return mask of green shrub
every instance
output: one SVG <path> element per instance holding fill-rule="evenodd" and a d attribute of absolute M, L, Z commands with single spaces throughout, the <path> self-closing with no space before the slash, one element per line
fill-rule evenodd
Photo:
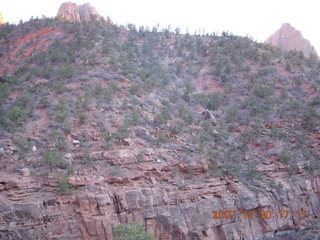
<path fill-rule="evenodd" d="M 259 128 L 260 127 L 256 126 L 252 129 L 246 130 L 241 133 L 240 137 L 240 141 L 242 145 L 243 148 L 245 148 L 251 143 L 258 137 L 260 132 L 259 133 Z"/>
<path fill-rule="evenodd" d="M 319 165 L 320 165 L 318 160 L 315 157 L 311 157 L 309 160 L 309 164 L 307 164 L 306 168 L 309 172 L 313 173 L 315 171 L 319 169 Z"/>
<path fill-rule="evenodd" d="M 170 138 L 170 137 L 165 134 L 161 132 L 157 135 L 156 144 L 158 146 L 160 146 L 165 143 L 169 142 Z"/>
<path fill-rule="evenodd" d="M 138 162 L 144 162 L 145 161 L 144 157 L 145 159 L 145 152 L 144 151 L 140 151 L 136 156 L 137 163 Z"/>
<path fill-rule="evenodd" d="M 142 84 L 140 83 L 135 83 L 137 84 L 133 84 L 129 89 L 129 93 L 133 95 L 141 94 L 142 92 Z"/>
<path fill-rule="evenodd" d="M 117 165 L 116 163 L 114 167 L 115 171 L 115 175 L 120 176 L 122 175 L 122 171 L 121 166 L 118 162 Z"/>
<path fill-rule="evenodd" d="M 184 92 L 182 98 L 187 102 L 189 102 L 191 97 L 191 93 L 194 91 L 194 87 L 192 85 L 190 81 L 185 81 Z"/>
<path fill-rule="evenodd" d="M 285 138 L 286 137 L 286 133 L 279 128 L 275 127 L 272 127 L 270 132 L 270 136 L 275 139 L 280 139 L 280 140 Z"/>
<path fill-rule="evenodd" d="M 63 162 L 64 159 L 62 154 L 58 149 L 54 149 L 54 150 L 46 152 L 44 155 L 44 162 L 47 164 L 51 167 L 52 167 L 56 166 L 62 162 Z"/>
<path fill-rule="evenodd" d="M 93 53 L 87 57 L 87 63 L 92 66 L 93 66 L 97 64 L 96 54 L 94 53 Z"/>
<path fill-rule="evenodd" d="M 221 106 L 224 101 L 224 95 L 219 92 L 214 92 L 208 95 L 201 94 L 197 94 L 195 97 L 197 102 L 201 104 L 204 107 L 209 110 L 216 110 Z"/>
<path fill-rule="evenodd" d="M 68 177 L 70 175 L 74 175 L 75 173 L 75 169 L 73 165 L 69 165 L 68 168 Z"/>
<path fill-rule="evenodd" d="M 116 91 L 118 89 L 116 85 L 115 84 L 111 84 L 111 87 L 105 88 L 99 83 L 96 83 L 91 90 L 91 95 L 97 99 L 98 103 L 98 104 L 104 102 L 109 104 L 112 101 Z"/>
<path fill-rule="evenodd" d="M 290 62 L 288 61 L 286 61 L 285 65 L 285 69 L 289 72 L 293 71 L 292 70 L 292 66 Z"/>
<path fill-rule="evenodd" d="M 221 170 L 225 176 L 232 176 L 236 177 L 241 178 L 245 177 L 246 171 L 245 166 L 242 162 L 242 160 L 244 156 L 242 152 L 238 150 L 234 149 L 230 150 L 221 155 L 220 160 L 222 164 L 221 169 Z"/>
<path fill-rule="evenodd" d="M 31 141 L 26 140 L 28 139 L 22 138 L 18 138 L 14 140 L 15 143 L 23 153 L 26 153 L 31 152 L 32 148 L 32 146 L 35 144 Z"/>
<path fill-rule="evenodd" d="M 212 176 L 222 177 L 223 175 L 222 169 L 219 166 L 219 165 L 218 161 L 212 159 L 212 160 L 209 161 L 209 171 Z"/>
<path fill-rule="evenodd" d="M 55 118 L 56 122 L 61 124 L 67 120 L 69 113 L 69 109 L 67 101 L 65 98 L 59 98 L 58 104 L 56 105 L 55 112 Z"/>
<path fill-rule="evenodd" d="M 158 125 L 166 124 L 167 122 L 167 121 L 171 120 L 171 115 L 170 111 L 168 107 L 165 107 L 165 109 L 164 107 L 158 115 L 157 114 L 154 120 L 155 124 Z"/>
<path fill-rule="evenodd" d="M 317 122 L 317 118 L 315 108 L 311 107 L 309 107 L 306 111 L 303 116 L 302 122 L 302 126 L 307 130 L 310 131 L 310 132 L 315 130 Z"/>
<path fill-rule="evenodd" d="M 241 113 L 238 107 L 234 106 L 231 107 L 227 109 L 226 118 L 227 122 L 235 123 L 238 122 L 241 117 Z"/>
<path fill-rule="evenodd" d="M 25 120 L 27 116 L 25 115 L 27 115 L 25 111 L 21 108 L 18 106 L 13 106 L 8 112 L 8 116 L 11 121 L 15 123 L 20 123 L 24 121 L 25 121 Z"/>
<path fill-rule="evenodd" d="M 44 108 L 49 106 L 50 104 L 49 105 L 49 100 L 47 96 L 42 96 L 39 102 L 39 105 Z"/>
<path fill-rule="evenodd" d="M 112 134 L 113 138 L 114 138 L 120 141 L 121 140 L 122 140 L 126 138 L 128 138 L 128 129 L 126 125 L 121 125 L 113 135 Z"/>
<path fill-rule="evenodd" d="M 183 120 L 188 124 L 192 124 L 194 121 L 194 115 L 192 111 L 185 105 L 180 105 L 178 111 L 179 109 L 179 117 Z"/>
<path fill-rule="evenodd" d="M 71 187 L 68 181 L 68 179 L 69 178 L 65 177 L 58 180 L 58 186 L 57 186 L 58 188 L 56 192 L 61 195 L 68 195 L 72 194 L 73 190 L 72 185 Z"/>
<path fill-rule="evenodd" d="M 83 96 L 78 96 L 76 102 L 76 106 L 79 112 L 80 111 L 86 111 L 90 109 L 89 107 L 90 103 L 89 94 L 87 93 Z"/>
<path fill-rule="evenodd" d="M 112 141 L 113 137 L 110 131 L 107 130 L 104 126 L 100 126 L 100 130 L 104 141 L 105 146 L 108 148 L 109 148 L 111 144 L 111 139 Z"/>
<path fill-rule="evenodd" d="M 70 63 L 74 61 L 74 57 L 71 49 L 66 44 L 66 43 L 60 40 L 56 39 L 50 46 L 48 50 L 48 57 L 52 64 L 60 63 Z M 44 60 L 45 58 L 45 56 L 41 56 L 39 60 Z M 39 62 L 40 64 L 44 62 Z"/>
<path fill-rule="evenodd" d="M 61 132 L 59 131 L 55 131 L 52 133 L 52 137 L 55 143 L 55 147 L 59 150 L 61 151 L 61 150 L 65 149 L 66 145 L 67 147 L 66 139 L 65 135 Z"/>
<path fill-rule="evenodd" d="M 180 133 L 184 130 L 185 125 L 183 121 L 181 120 L 177 120 L 170 124 L 170 127 L 169 127 L 172 134 L 176 135 Z"/>
<path fill-rule="evenodd" d="M 71 121 L 67 120 L 66 120 L 62 123 L 61 127 L 62 131 L 66 134 L 70 134 L 72 130 L 72 125 Z"/>
<path fill-rule="evenodd" d="M 2 83 L 4 84 L 0 84 L 0 106 L 2 105 L 9 96 L 10 94 L 10 87 L 8 83 Z"/>
<path fill-rule="evenodd" d="M 139 223 L 135 222 L 134 222 L 130 224 L 121 224 L 114 228 L 113 231 L 113 232 L 115 236 L 115 240 L 155 240 L 155 239 L 151 233 L 147 233 L 145 230 L 144 226 Z"/>
<path fill-rule="evenodd" d="M 260 85 L 255 86 L 253 90 L 253 94 L 258 97 L 261 98 L 271 97 L 273 94 L 273 89 L 271 87 L 265 86 L 258 84 Z"/>
<path fill-rule="evenodd" d="M 267 101 L 262 100 L 262 99 L 255 96 L 249 96 L 244 102 L 241 107 L 243 108 L 247 108 L 250 114 L 250 116 L 255 118 L 262 117 L 266 116 L 272 109 L 271 108 L 271 104 Z"/>
<path fill-rule="evenodd" d="M 125 118 L 125 125 L 130 126 L 136 126 L 140 124 L 141 120 L 140 118 L 141 114 L 135 107 Z"/>
<path fill-rule="evenodd" d="M 34 108 L 34 96 L 27 92 L 24 93 L 18 98 L 10 108 L 5 111 L 5 110 L 0 107 L 0 111 L 2 111 L 0 117 L 0 121 L 1 125 L 2 125 L 9 130 L 15 131 L 16 127 L 20 126 L 32 115 Z"/>
<path fill-rule="evenodd" d="M 247 180 L 251 181 L 255 179 L 256 179 L 260 180 L 262 176 L 262 173 L 258 170 L 257 165 L 259 164 L 255 161 L 251 161 L 251 163 L 250 161 L 248 165 L 247 163 L 246 173 L 245 171 L 245 176 L 244 176 Z"/>
<path fill-rule="evenodd" d="M 112 91 L 110 92 L 115 93 L 119 91 L 120 89 L 120 88 L 117 82 L 115 81 L 110 81 L 108 85 L 108 88 Z"/>
<path fill-rule="evenodd" d="M 290 160 L 290 156 L 287 150 L 284 150 L 280 153 L 279 158 L 280 162 L 284 164 L 288 164 Z"/>
<path fill-rule="evenodd" d="M 190 180 L 191 179 L 194 177 L 195 173 L 195 171 L 193 167 L 189 165 L 188 165 L 187 169 Z"/>
<path fill-rule="evenodd" d="M 57 94 L 61 94 L 65 91 L 66 87 L 64 83 L 60 80 L 56 80 L 58 81 L 55 81 L 53 88 L 54 90 Z"/>
<path fill-rule="evenodd" d="M 84 164 L 88 164 L 92 162 L 92 157 L 90 156 L 90 152 L 88 148 L 89 147 L 85 147 L 83 150 L 83 154 L 82 161 Z"/>
<path fill-rule="evenodd" d="M 88 115 L 84 112 L 81 112 L 79 115 L 79 122 L 80 124 L 84 124 L 87 120 L 88 119 Z"/>
<path fill-rule="evenodd" d="M 228 161 L 228 162 L 223 163 L 222 168 L 223 173 L 227 176 L 232 176 L 237 177 L 242 176 L 243 170 L 243 166 L 240 164 L 236 162 L 232 161 Z"/>
<path fill-rule="evenodd" d="M 288 173 L 290 177 L 294 175 L 298 170 L 298 166 L 295 164 L 291 164 L 289 168 L 288 169 Z"/>

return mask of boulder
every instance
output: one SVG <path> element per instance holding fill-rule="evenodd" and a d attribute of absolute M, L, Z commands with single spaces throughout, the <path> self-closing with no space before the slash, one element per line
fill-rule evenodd
<path fill-rule="evenodd" d="M 22 168 L 21 170 L 20 168 L 20 173 L 23 177 L 27 177 L 30 176 L 31 173 L 29 168 Z"/>
<path fill-rule="evenodd" d="M 1 156 L 5 155 L 5 151 L 4 148 L 0 148 L 0 156 Z"/>

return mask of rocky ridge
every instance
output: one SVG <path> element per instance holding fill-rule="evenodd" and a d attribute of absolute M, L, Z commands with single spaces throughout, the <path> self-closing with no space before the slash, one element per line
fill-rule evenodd
<path fill-rule="evenodd" d="M 302 51 L 306 56 L 310 56 L 310 54 L 314 54 L 317 55 L 315 48 L 311 45 L 310 41 L 306 39 L 302 36 L 301 32 L 297 30 L 288 23 L 284 23 L 279 30 L 278 30 L 266 40 L 266 43 L 268 43 L 274 46 L 278 47 L 283 51 L 288 51 L 293 50 Z"/>

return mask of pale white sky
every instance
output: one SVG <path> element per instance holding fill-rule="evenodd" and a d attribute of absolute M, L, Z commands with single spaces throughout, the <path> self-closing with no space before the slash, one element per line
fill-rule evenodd
<path fill-rule="evenodd" d="M 207 33 L 216 32 L 228 31 L 234 34 L 244 36 L 249 35 L 259 42 L 263 42 L 272 34 L 281 27 L 281 23 L 289 22 L 292 26 L 301 31 L 304 37 L 310 40 L 320 54 L 320 34 L 318 26 L 320 22 L 320 0 L 196 0 L 113 0 L 74 0 L 72 1 L 81 4 L 89 1 L 103 17 L 109 16 L 114 23 L 123 24 L 132 23 L 138 26 L 142 25 L 151 27 L 160 24 L 160 27 L 166 27 L 170 24 L 173 31 L 178 26 L 184 33 L 188 27 L 189 33 L 194 33 L 195 29 L 205 29 Z M 66 1 L 60 0 L 1 0 L 0 7 L 4 20 L 11 23 L 18 23 L 20 19 L 24 20 L 29 20 L 31 16 L 40 16 L 44 15 L 50 17 L 55 16 L 61 3 Z"/>

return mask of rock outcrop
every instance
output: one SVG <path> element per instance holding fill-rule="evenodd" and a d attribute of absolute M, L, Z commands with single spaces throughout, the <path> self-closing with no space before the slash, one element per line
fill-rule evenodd
<path fill-rule="evenodd" d="M 265 42 L 278 47 L 283 51 L 297 50 L 303 52 L 305 56 L 310 56 L 311 53 L 317 55 L 315 48 L 311 45 L 310 41 L 306 39 L 302 36 L 301 32 L 297 30 L 288 23 L 284 23 L 278 31 L 277 31 L 266 40 L 267 41 Z"/>
<path fill-rule="evenodd" d="M 2 13 L 0 11 L 0 25 L 5 24 L 5 23 L 2 17 Z"/>
<path fill-rule="evenodd" d="M 289 184 L 283 179 L 284 188 L 266 188 L 264 192 L 250 190 L 235 179 L 222 180 L 218 178 L 211 178 L 202 184 L 189 185 L 180 189 L 174 186 L 166 188 L 156 185 L 149 187 L 136 187 L 132 186 L 116 187 L 108 183 L 103 177 L 93 176 L 80 176 L 70 177 L 69 181 L 73 187 L 78 187 L 91 183 L 101 190 L 93 191 L 77 191 L 71 196 L 58 196 L 51 191 L 42 191 L 58 184 L 49 176 L 49 182 L 43 182 L 42 178 L 26 177 L 20 177 L 10 174 L 3 174 L 0 178 L 0 208 L 1 212 L 0 223 L 0 239 L 79 239 L 113 239 L 112 228 L 122 222 L 138 221 L 144 224 L 149 232 L 153 233 L 157 239 L 178 240 L 197 240 L 215 239 L 219 240 L 236 239 L 262 239 L 275 236 L 276 232 L 281 230 L 292 231 L 311 224 L 315 216 L 319 216 L 320 205 L 319 201 L 320 181 L 319 177 L 307 177 L 297 184 Z M 211 211 L 227 211 L 235 211 L 235 217 L 215 217 Z M 263 212 L 273 213 L 267 218 L 261 218 Z M 249 214 L 255 217 L 253 219 L 249 218 Z M 297 237 L 290 239 L 301 239 Z"/>
<path fill-rule="evenodd" d="M 58 11 L 57 18 L 62 20 L 75 21 L 86 21 L 99 20 L 103 20 L 103 17 L 99 15 L 99 14 L 94 7 L 93 7 L 88 3 L 86 3 L 82 5 L 77 5 L 76 3 L 66 2 L 61 5 Z"/>

